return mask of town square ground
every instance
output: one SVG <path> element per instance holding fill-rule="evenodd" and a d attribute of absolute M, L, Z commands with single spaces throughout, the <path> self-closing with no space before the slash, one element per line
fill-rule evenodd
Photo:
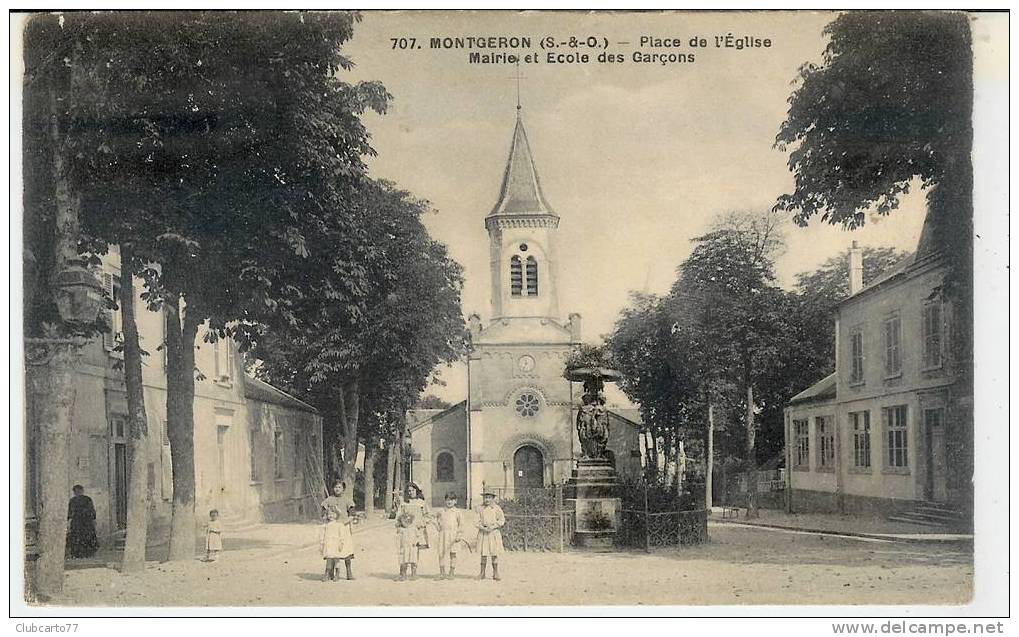
<path fill-rule="evenodd" d="M 500 559 L 502 581 L 477 581 L 478 557 L 467 552 L 460 557 L 455 580 L 439 580 L 435 551 L 424 551 L 417 580 L 397 581 L 396 534 L 391 522 L 380 517 L 363 523 L 355 534 L 357 546 L 354 581 L 323 582 L 316 524 L 265 525 L 228 536 L 219 562 L 151 562 L 143 575 L 124 575 L 103 562 L 70 565 L 63 593 L 49 603 L 62 606 L 304 606 L 308 607 L 361 606 L 562 605 L 872 604 L 964 604 L 972 597 L 973 561 L 972 542 L 902 541 L 813 533 L 711 522 L 710 543 L 645 552 L 590 553 L 577 551 L 561 553 L 508 552 Z"/>

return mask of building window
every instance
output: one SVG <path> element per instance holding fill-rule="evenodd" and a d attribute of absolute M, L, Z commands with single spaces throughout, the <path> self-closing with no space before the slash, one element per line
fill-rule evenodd
<path fill-rule="evenodd" d="M 540 403 L 537 397 L 530 393 L 523 393 L 516 399 L 515 408 L 518 414 L 523 417 L 533 417 L 539 410 Z"/>
<path fill-rule="evenodd" d="M 257 449 L 257 431 L 254 429 L 249 429 L 249 456 L 251 479 L 252 481 L 257 482 L 261 481 L 261 474 L 259 469 Z"/>
<path fill-rule="evenodd" d="M 830 469 L 834 467 L 835 451 L 834 447 L 835 443 L 834 432 L 834 416 L 820 416 L 815 418 L 816 433 L 816 437 L 818 445 L 818 470 Z"/>
<path fill-rule="evenodd" d="M 861 412 L 849 412 L 849 418 L 852 430 L 854 454 L 854 467 L 859 468 L 868 468 L 871 466 L 870 433 L 869 411 L 863 411 Z"/>
<path fill-rule="evenodd" d="M 274 437 L 273 439 L 275 478 L 279 479 L 284 476 L 283 465 L 283 431 L 277 428 L 273 433 Z"/>
<path fill-rule="evenodd" d="M 528 256 L 526 262 L 526 276 L 527 296 L 538 296 L 538 271 L 536 259 L 532 256 Z"/>
<path fill-rule="evenodd" d="M 851 364 L 850 371 L 850 383 L 862 383 L 864 380 L 864 364 L 863 341 L 863 333 L 862 328 L 857 328 L 850 334 L 850 360 Z"/>
<path fill-rule="evenodd" d="M 795 466 L 805 468 L 809 467 L 809 424 L 807 420 L 793 420 L 793 424 L 795 440 L 795 455 L 794 462 Z"/>
<path fill-rule="evenodd" d="M 451 453 L 447 452 L 441 452 L 436 459 L 436 482 L 455 482 L 454 459 Z"/>
<path fill-rule="evenodd" d="M 924 306 L 923 315 L 923 354 L 924 368 L 928 369 L 941 367 L 943 352 L 942 337 L 943 333 L 941 301 L 929 302 Z"/>
<path fill-rule="evenodd" d="M 521 260 L 519 256 L 514 255 L 510 261 L 510 273 L 511 295 L 517 297 L 521 296 L 523 283 L 522 268 Z"/>
<path fill-rule="evenodd" d="M 886 434 L 886 466 L 893 468 L 908 468 L 907 412 L 907 406 L 902 405 L 882 409 L 884 426 Z"/>
<path fill-rule="evenodd" d="M 108 273 L 103 273 L 103 281 L 106 292 L 114 306 L 105 310 L 107 329 L 103 335 L 103 343 L 106 350 L 113 352 L 122 340 L 122 317 L 119 307 L 119 300 L 121 284 L 121 280 L 119 276 Z M 122 356 L 122 351 L 114 354 Z"/>
<path fill-rule="evenodd" d="M 227 338 L 218 338 L 213 345 L 214 355 L 214 380 L 221 382 L 227 382 L 232 379 L 233 371 L 233 358 L 231 350 L 231 339 Z"/>
<path fill-rule="evenodd" d="M 901 324 L 899 316 L 897 314 L 887 318 L 884 323 L 885 329 L 885 370 L 886 376 L 894 376 L 901 373 L 901 349 L 900 345 L 901 335 Z"/>

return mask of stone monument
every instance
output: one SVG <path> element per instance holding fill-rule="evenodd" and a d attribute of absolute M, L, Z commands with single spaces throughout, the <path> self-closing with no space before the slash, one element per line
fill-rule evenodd
<path fill-rule="evenodd" d="M 618 477 L 613 463 L 606 452 L 609 436 L 609 420 L 602 392 L 606 381 L 615 382 L 622 377 L 618 371 L 603 367 L 577 367 L 567 369 L 563 376 L 569 380 L 583 383 L 584 392 L 577 416 L 576 426 L 582 454 L 564 490 L 564 503 L 575 507 L 576 523 L 574 542 L 577 546 L 593 548 L 611 548 L 620 522 L 620 499 L 618 489 Z"/>

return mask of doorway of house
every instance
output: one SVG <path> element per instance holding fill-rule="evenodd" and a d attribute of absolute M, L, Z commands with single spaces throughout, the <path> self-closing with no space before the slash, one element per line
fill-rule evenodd
<path fill-rule="evenodd" d="M 945 502 L 947 498 L 947 457 L 945 439 L 944 408 L 924 410 L 924 422 L 926 454 L 926 476 L 924 494 L 927 500 L 937 502 Z"/>
<path fill-rule="evenodd" d="M 535 488 L 544 486 L 544 467 L 543 456 L 540 450 L 530 445 L 521 446 L 515 453 L 513 458 L 514 478 L 514 489 Z"/>
<path fill-rule="evenodd" d="M 126 417 L 116 416 L 111 419 L 112 467 L 111 466 L 114 522 L 118 530 L 126 529 L 127 523 L 128 477 L 128 455 L 126 433 Z"/>
<path fill-rule="evenodd" d="M 227 484 L 227 460 L 226 443 L 229 427 L 224 425 L 217 425 L 217 432 L 218 471 L 218 484 L 221 495 L 225 493 Z"/>

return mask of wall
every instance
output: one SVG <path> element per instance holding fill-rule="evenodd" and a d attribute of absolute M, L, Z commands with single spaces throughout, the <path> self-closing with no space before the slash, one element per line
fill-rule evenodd
<path fill-rule="evenodd" d="M 247 482 L 252 492 L 260 521 L 271 522 L 319 518 L 318 504 L 323 499 L 325 485 L 322 470 L 322 433 L 321 418 L 316 414 L 296 408 L 248 398 L 246 431 L 249 442 L 244 445 L 249 455 L 243 461 L 250 467 Z"/>
<path fill-rule="evenodd" d="M 468 501 L 467 484 L 467 418 L 465 402 L 454 407 L 436 414 L 429 420 L 411 430 L 413 457 L 411 473 L 412 479 L 420 484 L 425 491 L 425 498 L 435 506 L 442 506 L 445 494 L 451 491 L 457 494 L 461 507 Z M 440 453 L 450 453 L 453 458 L 453 481 L 438 482 L 436 470 L 436 460 Z"/>
<path fill-rule="evenodd" d="M 195 363 L 204 378 L 195 382 L 195 408 L 196 523 L 201 529 L 211 508 L 219 508 L 225 516 L 258 517 L 259 491 L 251 485 L 247 408 L 244 396 L 243 369 L 237 349 L 225 341 L 216 346 L 204 341 L 204 332 L 200 330 L 196 343 Z M 124 461 L 129 467 L 127 424 L 119 432 L 116 423 L 126 421 L 127 407 L 121 353 L 114 351 L 101 335 L 84 345 L 75 372 L 76 397 L 72 416 L 67 493 L 70 499 L 73 484 L 82 484 L 97 509 L 97 532 L 101 546 L 110 548 L 116 542 L 118 514 L 116 457 L 119 445 L 123 445 Z M 172 495 L 172 474 L 169 442 L 166 432 L 166 393 L 165 356 L 161 347 L 165 338 L 162 312 L 149 312 L 140 297 L 136 301 L 136 314 L 141 348 L 149 354 L 142 359 L 143 390 L 148 424 L 149 441 L 146 480 L 150 497 L 148 541 L 151 545 L 167 541 Z M 45 388 L 34 388 L 31 383 L 27 387 L 26 425 L 28 442 L 26 516 L 30 527 L 36 506 L 38 476 L 45 468 L 34 452 L 35 402 L 45 397 Z M 106 273 L 119 273 L 119 258 L 115 252 L 104 257 L 103 268 Z M 134 286 L 139 296 L 144 289 L 137 279 Z M 221 437 L 217 428 L 226 427 Z"/>
<path fill-rule="evenodd" d="M 786 411 L 786 439 L 791 463 L 796 451 L 792 420 L 807 418 L 810 423 L 810 471 L 803 471 L 790 466 L 793 510 L 827 510 L 833 507 L 846 511 L 899 511 L 927 497 L 927 434 L 923 420 L 924 409 L 949 407 L 948 387 L 952 382 L 947 323 L 952 313 L 949 304 L 942 305 L 944 328 L 942 332 L 943 365 L 926 370 L 923 359 L 923 308 L 944 280 L 944 270 L 936 260 L 917 265 L 897 277 L 862 292 L 843 303 L 839 308 L 837 326 L 838 359 L 837 402 L 811 403 L 789 406 Z M 887 467 L 887 437 L 882 408 L 907 406 L 907 467 Z M 835 415 L 838 460 L 836 473 L 818 473 L 815 415 Z M 885 346 L 884 319 L 895 312 L 900 317 L 901 373 L 888 376 L 885 372 Z M 870 467 L 855 467 L 853 435 L 850 412 L 869 412 L 870 424 Z M 856 328 L 863 331 L 863 377 L 858 383 L 851 380 L 851 335 Z M 951 471 L 951 458 L 946 455 L 946 461 L 938 466 L 945 471 Z M 953 427 L 950 413 L 946 410 L 946 427 Z"/>

